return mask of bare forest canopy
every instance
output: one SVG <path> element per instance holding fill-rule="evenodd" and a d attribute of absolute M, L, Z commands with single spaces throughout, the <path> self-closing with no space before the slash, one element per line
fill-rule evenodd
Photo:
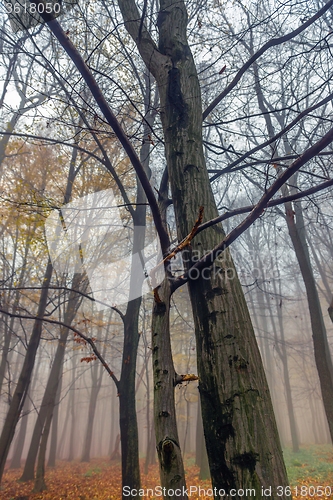
<path fill-rule="evenodd" d="M 113 469 L 122 499 L 136 497 L 155 481 L 166 500 L 191 497 L 188 487 L 203 484 L 216 500 L 250 491 L 253 498 L 298 498 L 298 489 L 291 465 L 311 444 L 331 446 L 333 435 L 333 405 L 332 144 L 333 0 L 197 0 L 153 0 L 83 1 L 9 0 L 0 6 L 0 201 L 1 205 L 0 354 L 0 481 L 32 481 L 35 495 L 48 489 L 50 467 L 59 467 L 59 460 L 88 462 L 95 457 L 99 475 L 107 467 L 101 457 L 111 461 Z M 329 499 L 331 492 L 316 486 L 305 494 Z M 288 477 L 282 449 L 291 449 L 295 458 L 288 462 Z M 332 470 L 328 468 L 321 482 L 329 488 Z M 64 476 L 78 473 L 61 463 Z M 21 471 L 7 474 L 8 467 Z"/>

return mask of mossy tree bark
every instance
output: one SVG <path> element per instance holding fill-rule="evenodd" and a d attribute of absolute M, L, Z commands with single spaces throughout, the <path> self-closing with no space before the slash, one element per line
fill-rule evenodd
<path fill-rule="evenodd" d="M 177 381 L 177 375 L 175 371 L 172 356 L 170 336 L 170 323 L 169 319 L 171 290 L 169 282 L 166 278 L 162 285 L 158 290 L 158 298 L 154 302 L 152 324 L 153 370 L 154 388 L 154 415 L 156 442 L 159 461 L 161 485 L 166 490 L 165 500 L 179 499 L 187 499 L 185 492 L 186 488 L 184 467 L 180 447 L 176 419 L 174 391 Z"/>
<path fill-rule="evenodd" d="M 229 251 L 223 254 L 223 260 L 213 264 L 198 276 L 191 276 L 189 287 L 195 325 L 197 345 L 199 384 L 205 435 L 213 486 L 228 491 L 232 488 L 256 488 L 256 499 L 261 497 L 261 486 L 275 489 L 288 483 L 267 382 L 244 296 Z M 200 87 L 193 58 L 187 40 L 187 14 L 184 2 L 180 0 L 161 0 L 157 24 L 159 32 L 158 48 L 140 22 L 140 16 L 133 0 L 118 0 L 126 27 L 134 39 L 147 66 L 156 78 L 160 94 L 161 117 L 164 134 L 166 158 L 179 240 L 187 236 L 193 227 L 200 206 L 204 206 L 206 220 L 211 219 L 218 215 L 204 159 L 202 140 L 202 111 Z M 192 250 L 185 255 L 189 265 L 194 255 L 202 255 L 217 245 L 225 233 L 219 225 L 198 234 L 192 242 Z"/>
<path fill-rule="evenodd" d="M 201 408 L 200 401 L 198 401 L 197 415 L 196 436 L 196 465 L 200 468 L 199 479 L 206 480 L 210 478 L 210 474 L 207 454 L 204 436 Z"/>

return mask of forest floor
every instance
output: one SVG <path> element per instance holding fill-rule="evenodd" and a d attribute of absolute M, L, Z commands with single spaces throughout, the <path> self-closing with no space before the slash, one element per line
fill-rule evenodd
<path fill-rule="evenodd" d="M 60 461 L 55 468 L 48 468 L 46 472 L 46 481 L 48 489 L 42 493 L 32 493 L 33 482 L 23 483 L 17 482 L 23 470 L 6 470 L 0 494 L 0 500 L 61 500 L 65 499 L 80 500 L 121 500 L 121 474 L 120 463 L 111 463 L 106 459 L 92 459 L 90 463 L 70 462 Z M 284 452 L 292 494 L 294 500 L 308 500 L 312 499 L 333 500 L 333 451 L 332 446 L 303 446 L 301 451 L 294 455 L 288 448 Z M 189 499 L 194 500 L 210 500 L 214 497 L 209 495 L 210 481 L 199 481 L 198 477 L 199 469 L 193 465 L 193 458 L 189 457 L 186 462 L 187 488 L 193 487 Z M 155 495 L 142 496 L 138 495 L 138 499 L 160 500 L 162 496 L 154 489 L 159 485 L 158 466 L 150 466 L 148 475 L 142 474 L 142 488 L 146 490 L 149 488 L 154 490 Z M 199 487 L 207 493 L 198 495 Z M 271 498 L 268 491 L 262 498 Z M 251 498 L 244 493 L 243 498 Z"/>

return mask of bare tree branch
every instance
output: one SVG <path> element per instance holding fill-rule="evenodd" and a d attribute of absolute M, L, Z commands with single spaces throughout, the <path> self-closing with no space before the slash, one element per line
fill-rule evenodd
<path fill-rule="evenodd" d="M 162 251 L 165 254 L 169 246 L 169 236 L 163 224 L 156 198 L 148 178 L 137 154 L 123 129 L 112 111 L 94 77 L 78 50 L 57 21 L 51 14 L 47 14 L 44 10 L 44 4 L 42 0 L 31 0 L 32 3 L 36 5 L 38 11 L 38 5 L 43 5 L 41 16 L 75 65 L 90 90 L 105 118 L 121 143 L 133 166 L 144 190 L 149 203 L 160 240 Z"/>
<path fill-rule="evenodd" d="M 193 275 L 193 269 L 200 271 L 207 266 L 211 266 L 215 259 L 227 248 L 247 229 L 253 224 L 263 212 L 271 199 L 287 181 L 293 175 L 307 162 L 310 160 L 333 141 L 333 127 L 326 135 L 311 147 L 306 150 L 297 160 L 290 165 L 288 169 L 284 171 L 265 193 L 251 211 L 251 213 L 212 250 L 205 255 L 199 260 L 182 276 L 176 279 L 172 285 L 172 292 L 187 282 L 191 277 L 191 271 Z"/>
<path fill-rule="evenodd" d="M 212 182 L 224 173 L 229 172 L 234 169 L 234 167 L 244 160 L 258 151 L 264 148 L 273 143 L 283 136 L 287 132 L 291 129 L 302 119 L 307 115 L 313 111 L 321 106 L 326 104 L 331 101 L 333 97 L 333 92 L 326 97 L 314 105 L 304 110 L 291 122 L 283 129 L 275 135 L 263 143 L 257 146 L 251 150 L 245 153 L 227 167 L 223 169 L 217 174 L 216 174 L 210 178 L 211 182 Z"/>
<path fill-rule="evenodd" d="M 325 182 L 313 187 L 295 194 L 280 198 L 272 200 L 267 203 L 267 208 L 276 206 L 292 201 L 306 197 L 326 189 L 331 186 L 333 186 L 333 179 L 330 179 Z M 256 205 L 252 205 L 244 207 L 227 212 L 216 218 L 206 222 L 201 225 L 198 229 L 196 233 L 197 234 L 209 227 L 215 224 L 223 221 L 235 216 L 250 212 L 254 209 Z"/>
<path fill-rule="evenodd" d="M 333 4 L 333 0 L 329 0 L 316 14 L 303 23 L 300 27 L 293 31 L 288 34 L 278 38 L 274 38 L 270 40 L 259 49 L 242 67 L 238 72 L 232 81 L 224 90 L 221 94 L 216 97 L 213 101 L 206 109 L 203 113 L 203 120 L 207 118 L 210 113 L 237 84 L 240 80 L 243 75 L 252 64 L 262 55 L 270 48 L 281 44 L 294 38 L 308 28 L 312 24 L 322 16 Z"/>
<path fill-rule="evenodd" d="M 114 373 L 104 359 L 97 348 L 94 341 L 89 337 L 86 336 L 81 332 L 75 328 L 60 321 L 56 320 L 49 319 L 44 317 L 40 318 L 37 316 L 23 315 L 16 313 L 11 313 L 5 310 L 0 308 L 0 312 L 14 318 L 27 319 L 36 321 L 40 321 L 64 327 L 72 331 L 81 338 L 88 344 L 89 344 L 92 350 L 114 382 L 117 387 L 119 386 L 119 382 Z"/>

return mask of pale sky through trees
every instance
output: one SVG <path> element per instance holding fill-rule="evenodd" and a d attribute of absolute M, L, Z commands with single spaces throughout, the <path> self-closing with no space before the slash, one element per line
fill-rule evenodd
<path fill-rule="evenodd" d="M 117 483 L 96 492 L 96 498 L 126 498 L 124 486 L 134 491 L 152 484 L 182 491 L 194 481 L 227 491 L 253 488 L 259 500 L 262 488 L 273 488 L 272 498 L 290 499 L 290 486 L 329 484 L 333 429 L 332 300 L 333 293 L 332 242 L 332 33 L 333 0 L 223 0 L 163 0 L 71 1 L 59 16 L 53 4 L 37 0 L 18 3 L 12 0 L 0 7 L 0 202 L 1 206 L 0 351 L 0 479 L 9 498 L 27 495 L 34 479 L 34 491 L 52 491 L 55 476 L 79 461 L 89 484 L 111 467 Z M 328 468 L 317 470 L 314 456 L 324 456 Z M 165 500 L 179 498 L 173 493 L 164 493 Z M 38 22 L 28 14 L 39 9 Z"/>

